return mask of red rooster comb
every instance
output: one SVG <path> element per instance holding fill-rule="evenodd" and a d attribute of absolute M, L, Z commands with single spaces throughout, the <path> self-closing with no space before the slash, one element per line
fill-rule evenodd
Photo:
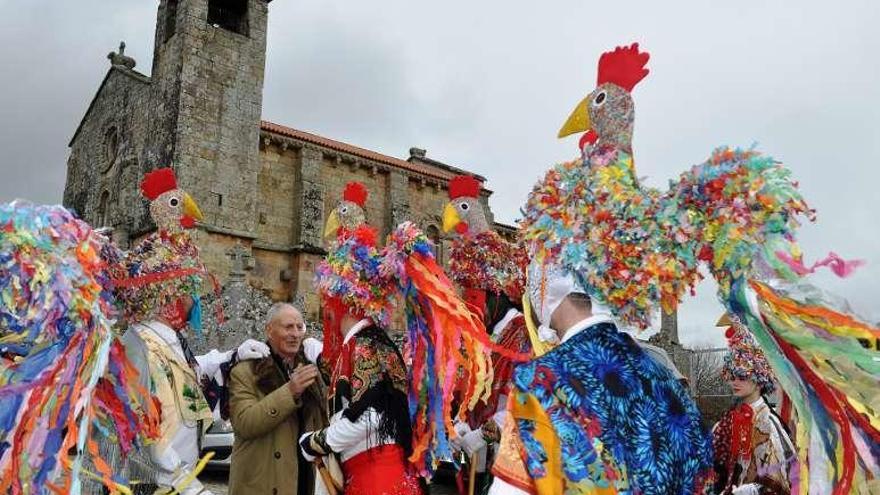
<path fill-rule="evenodd" d="M 649 52 L 640 52 L 638 43 L 634 43 L 628 47 L 617 47 L 614 51 L 605 53 L 600 57 L 598 65 L 598 79 L 597 86 L 606 83 L 612 83 L 630 92 L 635 85 L 648 75 L 649 71 L 645 66 L 650 58 Z"/>
<path fill-rule="evenodd" d="M 141 183 L 141 190 L 143 195 L 150 200 L 154 200 L 163 193 L 177 188 L 176 178 L 173 170 L 166 167 L 147 173 L 144 177 Z"/>
<path fill-rule="evenodd" d="M 479 197 L 482 184 L 479 180 L 472 176 L 468 175 L 459 175 L 449 180 L 449 198 L 452 200 L 462 197 L 471 197 L 475 198 Z"/>
<path fill-rule="evenodd" d="M 343 195 L 343 200 L 355 203 L 364 209 L 368 195 L 368 192 L 365 186 L 361 182 L 353 181 L 346 184 Z"/>

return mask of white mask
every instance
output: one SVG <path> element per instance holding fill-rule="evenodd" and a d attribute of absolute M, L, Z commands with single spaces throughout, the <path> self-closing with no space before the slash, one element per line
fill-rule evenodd
<path fill-rule="evenodd" d="M 541 326 L 549 328 L 552 315 L 564 299 L 571 293 L 582 292 L 575 279 L 571 274 L 557 267 L 545 265 L 535 260 L 528 266 L 528 292 L 531 306 Z"/>
<path fill-rule="evenodd" d="M 568 295 L 574 293 L 586 293 L 571 273 L 558 267 L 545 265 L 534 259 L 528 267 L 528 287 L 529 301 L 535 314 L 539 321 L 539 337 L 542 341 L 549 342 L 558 341 L 557 332 L 550 328 L 551 317 L 557 308 Z M 606 315 L 611 316 L 611 311 L 606 307 L 591 297 L 592 315 Z"/>

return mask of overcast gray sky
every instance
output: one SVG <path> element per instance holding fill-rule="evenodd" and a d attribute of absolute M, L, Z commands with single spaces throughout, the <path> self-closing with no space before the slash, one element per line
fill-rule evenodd
<path fill-rule="evenodd" d="M 411 1 L 277 0 L 271 3 L 263 118 L 403 158 L 412 145 L 427 148 L 429 156 L 484 174 L 495 192 L 491 204 L 498 220 L 512 224 L 533 183 L 555 162 L 575 157 L 577 137 L 559 141 L 554 135 L 575 104 L 594 87 L 598 54 L 617 45 L 637 41 L 651 54 L 650 75 L 633 91 L 637 107 L 635 146 L 638 173 L 658 188 L 722 144 L 746 146 L 753 144 L 788 164 L 800 181 L 803 193 L 819 214 L 818 223 L 802 228 L 801 240 L 809 261 L 833 250 L 846 257 L 866 259 L 869 265 L 842 282 L 822 273 L 814 282 L 848 298 L 856 310 L 880 321 L 880 194 L 876 193 L 880 174 L 880 5 L 875 1 L 598 2 L 582 1 Z M 141 71 L 149 74 L 157 0 L 0 0 L 0 175 L 0 202 L 21 196 L 38 202 L 60 202 L 65 178 L 66 145 L 109 65 L 105 57 L 124 38 Z M 710 327 L 719 312 L 712 284 L 706 281 L 680 311 L 684 342 L 693 345 L 724 342 L 720 332 Z"/>

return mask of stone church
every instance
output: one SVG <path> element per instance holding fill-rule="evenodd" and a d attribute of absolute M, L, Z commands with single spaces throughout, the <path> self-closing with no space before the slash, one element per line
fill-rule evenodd
<path fill-rule="evenodd" d="M 235 262 L 247 261 L 249 283 L 279 301 L 303 297 L 310 318 L 317 318 L 318 302 L 312 290 L 312 271 L 324 253 L 321 235 L 325 217 L 341 197 L 344 185 L 351 180 L 361 180 L 370 191 L 367 207 L 368 221 L 385 234 L 403 220 L 413 220 L 438 244 L 438 257 L 445 261 L 448 242 L 441 238 L 440 219 L 449 178 L 465 171 L 429 158 L 424 150 L 412 147 L 407 158 L 397 158 L 294 128 L 261 120 L 269 0 L 160 0 L 158 10 L 151 76 L 135 71 L 136 61 L 124 54 L 124 45 L 108 56 L 111 65 L 70 141 L 64 203 L 93 225 L 111 228 L 114 240 L 125 247 L 151 231 L 146 202 L 139 196 L 139 180 L 149 170 L 170 165 L 176 170 L 180 186 L 192 194 L 206 216 L 194 235 L 209 268 L 223 281 Z M 488 199 L 492 192 L 484 188 L 481 198 L 492 222 Z M 496 224 L 501 233 L 512 236 L 515 228 Z"/>

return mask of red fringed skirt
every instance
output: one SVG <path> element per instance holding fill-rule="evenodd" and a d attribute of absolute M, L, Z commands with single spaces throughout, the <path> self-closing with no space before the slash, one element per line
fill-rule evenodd
<path fill-rule="evenodd" d="M 423 495 L 417 477 L 410 472 L 403 449 L 399 445 L 391 444 L 372 448 L 351 458 L 343 463 L 342 467 L 345 477 L 344 495 Z"/>

